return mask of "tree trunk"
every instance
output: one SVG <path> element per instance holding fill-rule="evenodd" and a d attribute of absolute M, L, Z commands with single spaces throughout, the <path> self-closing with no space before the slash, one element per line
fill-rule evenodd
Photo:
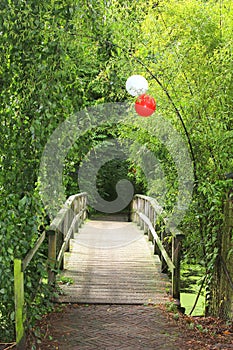
<path fill-rule="evenodd" d="M 224 228 L 222 233 L 220 236 L 220 249 L 219 256 L 216 263 L 214 282 L 212 286 L 210 306 L 208 310 L 208 314 L 228 320 L 233 318 L 233 228 L 233 193 L 231 190 L 227 196 L 224 207 Z"/>

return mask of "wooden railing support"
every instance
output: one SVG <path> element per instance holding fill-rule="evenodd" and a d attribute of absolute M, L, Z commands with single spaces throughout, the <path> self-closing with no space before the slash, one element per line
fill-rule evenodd
<path fill-rule="evenodd" d="M 24 307 L 24 273 L 27 267 L 34 256 L 44 241 L 46 236 L 44 231 L 36 242 L 34 246 L 27 254 L 24 260 L 17 258 L 14 259 L 14 290 L 15 312 L 15 322 L 16 342 L 16 346 L 18 350 L 25 350 L 25 335 L 24 322 L 26 318 Z"/>
<path fill-rule="evenodd" d="M 160 252 L 159 256 L 160 254 L 161 265 L 161 269 L 162 273 L 167 273 L 168 271 L 168 267 L 166 261 Z M 164 241 L 164 240 L 166 237 L 166 232 L 164 228 L 163 227 L 160 234 L 160 238 L 163 243 Z"/>
<path fill-rule="evenodd" d="M 25 341 L 24 320 L 24 274 L 22 270 L 22 260 L 17 258 L 15 259 L 14 260 L 14 283 L 15 305 L 15 321 L 16 339 L 17 349 L 20 350 L 24 350 L 25 348 Z"/>
<path fill-rule="evenodd" d="M 131 207 L 133 211 L 131 214 L 132 221 L 137 223 L 146 235 L 148 232 L 148 239 L 154 243 L 154 254 L 156 254 L 160 257 L 161 263 L 161 271 L 164 273 L 171 272 L 172 282 L 172 297 L 176 300 L 176 304 L 180 307 L 180 265 L 182 242 L 184 235 L 179 230 L 170 227 L 166 214 L 163 209 L 154 198 L 142 195 L 135 195 L 133 199 Z M 171 251 L 167 252 L 164 246 L 164 242 L 167 236 L 171 242 Z M 171 259 L 169 256 L 170 253 Z"/>
<path fill-rule="evenodd" d="M 56 246 L 57 236 L 56 231 L 50 230 L 48 232 L 48 281 L 50 285 L 54 284 L 55 280 L 55 276 L 56 258 Z"/>
<path fill-rule="evenodd" d="M 173 298 L 177 300 L 179 305 L 180 303 L 180 264 L 181 256 L 182 240 L 184 239 L 184 235 L 180 234 L 181 235 L 176 235 L 172 240 L 172 260 L 175 267 L 172 272 L 172 294 Z"/>
<path fill-rule="evenodd" d="M 149 207 L 149 219 L 151 222 L 154 228 L 154 226 L 155 214 L 153 209 L 151 205 Z M 152 233 L 150 229 L 148 229 L 148 239 L 149 241 L 153 241 L 153 237 Z"/>

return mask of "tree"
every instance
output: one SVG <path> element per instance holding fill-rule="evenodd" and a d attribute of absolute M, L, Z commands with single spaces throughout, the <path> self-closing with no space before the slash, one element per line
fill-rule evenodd
<path fill-rule="evenodd" d="M 232 146 L 232 115 L 231 111 L 232 101 L 232 92 L 230 87 L 232 83 L 232 41 L 230 37 L 232 30 L 232 20 L 228 13 L 232 11 L 229 0 L 223 3 L 195 1 L 191 2 L 161 1 L 157 7 L 151 10 L 143 25 L 143 32 L 146 39 L 146 45 L 138 45 L 138 56 L 144 58 L 146 70 L 155 78 L 153 92 L 158 100 L 158 107 L 171 118 L 176 126 L 190 141 L 194 165 L 196 182 L 192 205 L 183 225 L 184 231 L 193 231 L 186 239 L 187 249 L 195 244 L 200 247 L 196 252 L 199 261 L 203 257 L 206 270 L 208 276 L 207 291 L 214 290 L 214 294 L 208 294 L 209 312 L 218 316 L 221 308 L 221 297 L 218 288 L 218 281 L 214 278 L 220 253 L 219 232 L 223 230 L 223 213 L 222 206 L 226 191 L 231 185 L 231 181 L 224 181 L 224 174 L 232 170 L 231 152 Z M 219 303 L 214 302 L 217 294 Z"/>
<path fill-rule="evenodd" d="M 1 2 L 1 27 L 0 44 L 2 53 L 1 58 L 1 103 L 0 114 L 1 154 L 0 163 L 1 169 L 0 180 L 1 196 L 2 200 L 0 208 L 1 232 L 1 276 L 0 297 L 1 333 L 5 339 L 11 338 L 14 331 L 12 321 L 14 320 L 13 273 L 12 262 L 14 257 L 24 257 L 26 253 L 33 245 L 39 233 L 43 231 L 48 223 L 47 216 L 38 192 L 37 179 L 42 152 L 49 136 L 59 123 L 72 113 L 84 105 L 89 97 L 86 88 L 92 76 L 96 75 L 96 68 L 99 64 L 93 57 L 89 51 L 85 51 L 83 45 L 77 45 L 79 39 L 70 33 L 76 13 L 76 8 L 79 3 L 63 1 L 56 2 L 52 1 L 39 3 L 35 1 L 6 1 Z M 31 266 L 26 280 L 26 292 L 29 320 L 35 317 L 36 313 L 44 310 L 40 304 L 41 300 L 36 297 L 30 290 L 37 286 L 40 277 L 46 275 L 45 257 L 41 254 Z M 46 245 L 42 252 L 46 253 Z"/>
<path fill-rule="evenodd" d="M 233 181 L 224 179 L 224 174 L 232 171 L 232 67 L 232 8 L 230 0 L 214 1 L 147 1 L 142 3 L 129 1 L 80 1 L 17 1 L 3 0 L 0 6 L 0 45 L 2 53 L 0 60 L 1 81 L 0 112 L 1 158 L 0 188 L 2 201 L 0 207 L 1 237 L 1 277 L 0 296 L 1 330 L 6 339 L 12 337 L 13 329 L 9 325 L 9 319 L 14 320 L 12 259 L 16 256 L 23 257 L 48 223 L 47 214 L 39 196 L 38 175 L 43 148 L 53 131 L 72 114 L 88 106 L 109 102 L 134 101 L 125 92 L 125 81 L 130 74 L 142 74 L 148 79 L 150 86 L 149 92 L 157 98 L 157 108 L 188 141 L 195 170 L 195 189 L 192 203 L 181 226 L 182 230 L 191 232 L 184 241 L 188 256 L 190 248 L 196 246 L 195 255 L 198 261 L 203 258 L 207 276 L 207 289 L 209 296 L 209 312 L 216 315 L 220 312 L 221 297 L 218 290 L 217 265 L 220 254 L 226 254 L 221 245 L 222 239 L 219 235 L 224 226 L 222 202 Z M 169 185 L 164 204 L 171 212 L 174 206 L 178 185 L 174 163 L 168 151 L 157 138 L 149 134 L 145 124 L 127 122 L 117 126 L 117 138 L 132 140 L 128 176 L 132 176 L 132 168 L 136 183 L 146 185 L 140 166 L 144 153 L 137 153 L 138 164 L 134 162 L 137 143 L 143 145 L 158 158 Z M 64 173 L 64 183 L 67 187 L 67 194 L 75 189 L 73 174 L 85 154 L 109 134 L 109 124 L 93 136 L 91 130 L 84 135 L 85 144 L 77 142 L 67 156 Z M 31 274 L 27 278 L 28 303 L 34 307 L 39 301 L 32 303 L 30 289 L 38 282 L 38 276 L 33 277 L 39 263 L 41 276 L 46 273 L 44 256 L 40 256 L 31 267 Z M 161 193 L 163 184 L 154 181 L 149 187 L 151 195 Z M 77 152 L 76 158 L 72 163 L 72 157 Z M 107 167 L 102 173 L 112 170 Z"/>

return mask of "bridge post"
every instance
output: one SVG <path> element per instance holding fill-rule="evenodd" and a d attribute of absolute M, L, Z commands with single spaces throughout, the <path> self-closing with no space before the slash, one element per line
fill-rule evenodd
<path fill-rule="evenodd" d="M 161 252 L 160 252 L 159 256 L 160 254 L 161 265 L 161 269 L 162 273 L 167 273 L 168 271 L 168 267 L 166 262 Z M 166 237 L 166 233 L 167 233 L 165 228 L 162 227 L 161 231 L 161 235 L 160 238 L 163 245 L 164 243 L 164 241 Z"/>
<path fill-rule="evenodd" d="M 149 204 L 149 203 L 146 199 L 144 202 L 144 214 L 149 218 L 150 209 Z M 148 225 L 144 222 L 144 234 L 148 234 L 149 230 L 149 229 Z"/>
<path fill-rule="evenodd" d="M 76 210 L 75 214 L 80 212 L 82 208 L 82 197 L 77 197 L 76 202 L 77 200 Z M 80 222 L 82 222 L 82 220 L 83 214 L 77 222 L 77 228 L 78 228 L 77 232 L 78 232 L 81 225 Z"/>
<path fill-rule="evenodd" d="M 178 301 L 179 304 L 180 302 L 180 262 L 181 256 L 182 240 L 184 237 L 184 235 L 180 234 L 173 237 L 172 242 L 172 261 L 175 266 L 175 267 L 172 272 L 172 297 Z"/>
<path fill-rule="evenodd" d="M 157 222 L 155 217 L 154 227 L 156 232 L 158 236 L 162 243 L 163 237 L 162 231 L 163 229 L 162 225 L 159 218 L 159 222 L 158 220 Z M 160 249 L 156 243 L 155 241 L 154 252 L 154 254 L 158 255 L 161 262 L 162 263 L 162 254 Z M 162 264 L 161 264 L 161 271 L 163 268 Z M 156 216 L 156 213 L 155 214 Z"/>
<path fill-rule="evenodd" d="M 135 221 L 138 226 L 140 226 L 140 217 L 138 213 L 139 213 L 140 209 L 140 198 L 138 197 L 136 197 L 136 201 L 135 204 L 136 202 L 135 208 L 136 206 L 136 217 L 135 215 L 136 220 Z"/>
<path fill-rule="evenodd" d="M 17 350 L 24 350 L 25 348 L 25 337 L 24 322 L 25 318 L 24 311 L 24 273 L 22 269 L 22 260 L 15 258 L 14 261 L 14 287 L 15 309 L 15 323 Z"/>
<path fill-rule="evenodd" d="M 144 199 L 140 198 L 139 201 L 139 212 L 143 213 L 144 215 L 145 213 L 145 203 Z M 144 223 L 142 219 L 140 218 L 139 217 L 139 221 L 140 229 L 143 230 L 144 230 Z"/>
<path fill-rule="evenodd" d="M 54 272 L 56 261 L 56 242 L 57 238 L 56 231 L 49 230 L 48 233 L 48 273 L 48 280 L 50 284 L 54 284 L 55 280 L 55 270 Z"/>
<path fill-rule="evenodd" d="M 66 212 L 62 225 L 62 236 L 63 234 L 62 242 L 63 242 L 66 236 L 69 229 L 70 223 L 70 213 L 72 212 L 71 209 L 68 209 Z"/>
<path fill-rule="evenodd" d="M 149 207 L 149 219 L 151 222 L 153 227 L 155 228 L 154 219 L 155 213 L 152 206 L 150 204 Z M 148 239 L 149 241 L 153 241 L 153 236 L 151 231 L 148 227 Z"/>
<path fill-rule="evenodd" d="M 135 207 L 134 209 L 135 205 L 135 199 L 133 198 L 130 204 L 130 213 L 129 211 L 130 215 L 130 220 L 131 222 L 135 222 L 135 214 L 136 216 L 135 211 Z"/>
<path fill-rule="evenodd" d="M 84 222 L 86 218 L 86 210 L 83 209 L 85 209 L 86 205 L 86 197 L 85 195 L 82 199 L 82 210 L 84 210 L 82 215 L 82 222 Z"/>

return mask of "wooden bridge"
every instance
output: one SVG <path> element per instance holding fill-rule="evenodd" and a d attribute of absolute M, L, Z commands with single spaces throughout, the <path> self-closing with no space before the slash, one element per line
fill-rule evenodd
<path fill-rule="evenodd" d="M 68 285 L 65 284 L 60 286 L 64 294 L 60 295 L 57 301 L 64 302 L 107 304 L 139 304 L 163 302 L 167 300 L 167 292 L 170 288 L 169 280 L 167 276 L 161 273 L 160 268 L 160 262 L 158 256 L 153 256 L 153 252 L 150 248 L 145 236 L 134 223 L 119 221 L 100 221 L 93 220 L 87 222 L 74 237 L 70 242 L 70 249 L 64 256 L 64 269 L 62 273 L 63 278 L 67 277 Z"/>
<path fill-rule="evenodd" d="M 117 220 L 113 217 L 100 220 L 86 220 L 87 204 L 87 197 L 86 192 L 70 196 L 50 226 L 48 232 L 44 232 L 23 261 L 15 258 L 14 265 L 15 284 L 16 326 L 17 345 L 22 343 L 24 333 L 23 322 L 25 316 L 23 312 L 24 299 L 23 284 L 24 273 L 28 265 L 46 237 L 48 235 L 48 282 L 52 285 L 58 283 L 62 292 L 55 302 L 63 302 L 106 304 L 153 304 L 162 303 L 169 300 L 168 295 L 175 299 L 179 306 L 180 294 L 180 255 L 183 236 L 177 229 L 171 229 L 168 225 L 166 215 L 155 199 L 141 195 L 135 195 L 131 204 L 130 221 L 122 220 Z"/>
<path fill-rule="evenodd" d="M 50 226 L 49 239 L 49 257 L 51 266 L 49 277 L 51 283 L 55 282 L 54 268 L 63 271 L 57 280 L 69 283 L 60 284 L 62 293 L 56 301 L 63 302 L 129 304 L 157 303 L 167 301 L 169 289 L 171 296 L 179 301 L 180 293 L 180 271 L 179 260 L 182 235 L 177 231 L 172 233 L 166 226 L 166 218 L 162 217 L 163 210 L 155 199 L 141 195 L 136 195 L 131 206 L 131 222 L 110 220 L 106 221 L 90 220 L 81 227 L 86 218 L 86 194 L 79 194 L 70 197 L 63 208 Z M 171 283 L 165 273 L 170 271 Z"/>

